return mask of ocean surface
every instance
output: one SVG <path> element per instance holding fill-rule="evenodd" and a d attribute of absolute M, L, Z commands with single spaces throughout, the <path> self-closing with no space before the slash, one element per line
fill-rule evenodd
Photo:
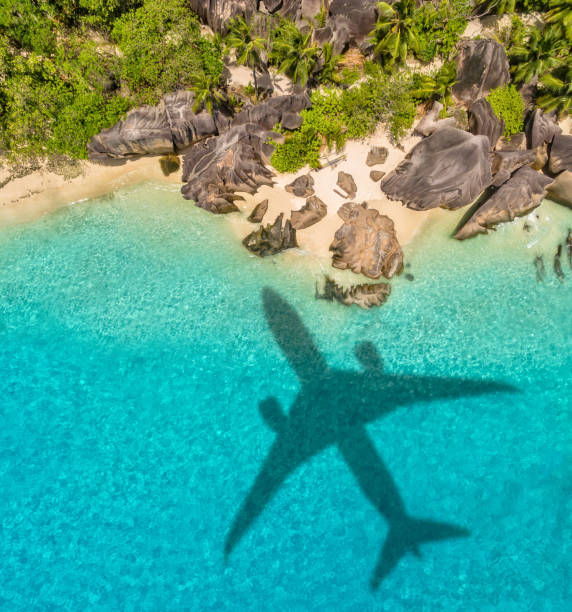
<path fill-rule="evenodd" d="M 294 252 L 263 260 L 250 256 L 233 235 L 228 219 L 207 214 L 181 199 L 175 185 L 145 184 L 103 198 L 70 206 L 30 224 L 0 230 L 0 603 L 1 611 L 92 610 L 262 610 L 566 611 L 572 609 L 572 270 L 563 254 L 564 283 L 554 276 L 551 258 L 572 222 L 572 211 L 546 201 L 532 218 L 506 225 L 490 235 L 459 243 L 447 237 L 455 223 L 432 226 L 404 250 L 413 280 L 395 279 L 388 304 L 368 312 L 313 299 L 315 282 L 321 281 L 323 267 Z M 537 283 L 533 259 L 543 253 L 546 279 Z"/>

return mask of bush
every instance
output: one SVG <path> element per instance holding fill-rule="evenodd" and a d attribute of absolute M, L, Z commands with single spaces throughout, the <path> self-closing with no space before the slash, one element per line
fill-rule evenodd
<path fill-rule="evenodd" d="M 496 116 L 504 121 L 505 125 L 504 136 L 509 137 L 522 131 L 524 126 L 523 122 L 524 114 L 524 101 L 514 85 L 507 85 L 492 90 L 487 98 Z"/>

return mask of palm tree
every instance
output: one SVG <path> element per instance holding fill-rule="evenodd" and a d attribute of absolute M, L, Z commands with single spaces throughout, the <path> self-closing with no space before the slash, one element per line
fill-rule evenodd
<path fill-rule="evenodd" d="M 542 32 L 534 27 L 528 27 L 525 32 L 523 40 L 512 48 L 509 54 L 512 64 L 511 71 L 513 72 L 515 83 L 528 83 L 537 75 L 544 74 L 562 65 L 563 61 L 562 55 L 565 50 L 565 43 L 555 28 L 549 28 Z"/>
<path fill-rule="evenodd" d="M 379 57 L 388 57 L 390 66 L 396 59 L 404 63 L 410 50 L 417 52 L 419 44 L 415 30 L 415 22 L 416 4 L 415 0 L 401 0 L 391 6 L 385 2 L 378 2 L 377 7 L 379 15 L 374 30 L 369 34 L 374 46 L 374 53 Z"/>
<path fill-rule="evenodd" d="M 550 9 L 546 14 L 546 19 L 547 23 L 554 24 L 561 28 L 564 34 L 569 41 L 572 41 L 572 3 L 568 0 L 550 0 L 549 4 Z"/>
<path fill-rule="evenodd" d="M 201 73 L 192 85 L 192 90 L 195 94 L 195 100 L 193 106 L 193 112 L 197 112 L 204 107 L 211 115 L 214 107 L 226 102 L 226 98 L 219 88 L 219 79 L 215 78 L 211 75 L 205 73 Z"/>
<path fill-rule="evenodd" d="M 312 31 L 310 27 L 306 33 L 299 30 L 294 23 L 284 21 L 278 29 L 274 31 L 270 59 L 278 66 L 278 70 L 291 78 L 293 82 L 302 86 L 306 85 L 308 81 L 317 69 L 320 55 L 320 48 L 316 45 L 311 43 Z"/>
<path fill-rule="evenodd" d="M 494 14 L 515 13 L 515 8 L 516 0 L 482 0 L 476 3 L 476 7 L 474 12 L 480 16 Z"/>
<path fill-rule="evenodd" d="M 572 114 L 572 63 L 569 64 L 544 75 L 540 77 L 540 82 L 543 86 L 544 93 L 538 99 L 538 104 L 546 111 L 555 111 L 558 113 L 565 113 Z"/>
<path fill-rule="evenodd" d="M 320 82 L 328 82 L 334 84 L 339 83 L 340 77 L 337 70 L 341 59 L 341 55 L 334 54 L 332 43 L 325 42 L 322 48 L 321 58 L 322 69 L 321 67 L 319 78 Z"/>
<path fill-rule="evenodd" d="M 262 62 L 262 55 L 265 49 L 265 39 L 255 35 L 251 25 L 247 23 L 243 17 L 239 17 L 232 20 L 229 25 L 229 30 L 226 39 L 227 48 L 235 50 L 237 63 L 241 65 L 247 65 L 252 69 L 255 94 L 255 98 L 257 95 L 256 68 L 260 66 Z"/>
<path fill-rule="evenodd" d="M 450 62 L 443 65 L 433 76 L 427 75 L 422 75 L 418 77 L 417 87 L 413 88 L 412 95 L 422 100 L 441 100 L 445 111 L 452 100 L 451 95 L 451 90 L 455 82 L 456 76 L 456 66 L 454 62 Z"/>

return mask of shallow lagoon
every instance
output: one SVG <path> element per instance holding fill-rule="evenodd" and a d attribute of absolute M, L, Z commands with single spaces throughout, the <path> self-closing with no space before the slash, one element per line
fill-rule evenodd
<path fill-rule="evenodd" d="M 266 260 L 253 259 L 233 237 L 227 219 L 211 216 L 181 200 L 175 188 L 147 183 L 94 202 L 74 205 L 32 224 L 0 230 L 0 392 L 1 556 L 0 607 L 4 610 L 267 610 L 567 610 L 572 597 L 570 566 L 572 555 L 572 374 L 572 271 L 563 259 L 566 282 L 561 285 L 552 274 L 552 254 L 572 220 L 569 211 L 547 202 L 537 211 L 544 222 L 524 233 L 522 220 L 464 244 L 446 238 L 450 228 L 437 224 L 406 249 L 415 281 L 396 280 L 388 304 L 368 312 L 313 300 L 314 284 L 322 266 L 293 253 Z M 407 554 L 374 592 L 369 585 L 387 534 L 387 521 L 368 500 L 337 449 L 331 446 L 302 462 L 277 490 L 225 561 L 224 549 L 230 528 L 276 437 L 259 411 L 259 402 L 273 396 L 286 411 L 295 399 L 301 384 L 269 328 L 261 294 L 269 286 L 295 309 L 331 368 L 360 372 L 355 346 L 370 340 L 378 351 L 385 374 L 483 379 L 511 385 L 520 390 L 422 403 L 415 398 L 363 426 L 410 516 L 451 523 L 470 531 L 470 536 L 419 545 L 422 558 Z M 355 387 L 340 389 L 341 404 L 324 392 L 337 411 L 347 403 L 373 402 Z M 539 252 L 546 253 L 547 282 L 537 284 L 532 261 Z M 387 403 L 388 387 L 379 386 L 379 401 Z"/>

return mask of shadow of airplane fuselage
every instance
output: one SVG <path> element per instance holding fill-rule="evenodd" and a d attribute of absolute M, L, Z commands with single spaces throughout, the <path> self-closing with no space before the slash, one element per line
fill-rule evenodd
<path fill-rule="evenodd" d="M 372 344 L 366 341 L 356 347 L 356 355 L 363 368 L 362 372 L 330 370 L 297 313 L 274 291 L 265 288 L 263 295 L 266 318 L 275 338 L 301 382 L 300 391 L 287 415 L 274 397 L 260 402 L 260 412 L 267 425 L 276 432 L 276 438 L 258 475 L 236 516 L 225 543 L 225 554 L 229 554 L 290 474 L 306 461 L 329 446 L 337 447 L 366 497 L 388 522 L 389 532 L 371 580 L 372 589 L 376 587 L 408 551 L 419 555 L 418 544 L 427 541 L 467 536 L 469 532 L 461 527 L 409 517 L 395 482 L 379 456 L 366 430 L 366 424 L 378 419 L 399 407 L 438 399 L 455 398 L 515 390 L 508 385 L 478 380 L 384 374 L 380 357 Z"/>

